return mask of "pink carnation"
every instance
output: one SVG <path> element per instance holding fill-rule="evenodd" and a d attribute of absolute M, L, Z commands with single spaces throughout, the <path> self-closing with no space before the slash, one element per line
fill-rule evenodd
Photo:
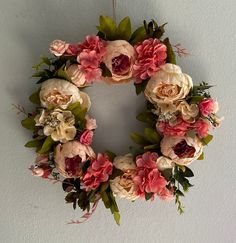
<path fill-rule="evenodd" d="M 157 195 L 166 187 L 167 183 L 165 179 L 161 174 L 157 168 L 157 166 L 156 161 L 158 157 L 158 153 L 156 153 L 147 152 L 142 155 L 137 156 L 136 160 L 137 168 L 137 172 L 133 179 L 135 187 L 136 193 L 137 195 L 141 197 L 145 197 L 145 193 L 157 193 Z"/>
<path fill-rule="evenodd" d="M 173 191 L 174 192 L 173 188 L 169 189 L 165 187 L 159 192 L 159 193 L 158 195 L 161 200 L 169 201 L 174 199 L 174 195 Z"/>
<path fill-rule="evenodd" d="M 79 48 L 78 44 L 69 44 L 68 49 L 67 47 L 66 54 L 68 55 L 77 56 L 79 52 Z"/>
<path fill-rule="evenodd" d="M 135 71 L 135 76 L 137 79 L 136 83 L 141 83 L 141 81 L 153 76 L 159 69 L 159 66 L 165 64 L 165 60 L 167 56 L 166 51 L 167 49 L 165 45 L 161 43 L 158 39 L 149 38 L 138 44 L 134 47 L 137 54 L 137 58 L 133 67 Z"/>
<path fill-rule="evenodd" d="M 167 122 L 162 121 L 158 122 L 156 126 L 157 130 L 164 134 L 164 135 L 169 136 L 185 136 L 186 133 L 190 127 L 191 124 L 185 121 L 180 118 L 179 118 L 176 125 L 172 126 Z"/>
<path fill-rule="evenodd" d="M 216 109 L 217 104 L 213 99 L 209 98 L 210 99 L 205 99 L 200 102 L 198 106 L 199 108 L 200 114 L 203 116 L 207 116 L 212 113 L 215 113 L 217 108 Z"/>
<path fill-rule="evenodd" d="M 109 174 L 110 176 L 112 173 L 113 165 L 111 161 L 110 162 L 106 154 L 100 154 L 99 152 L 96 159 L 92 159 L 91 163 L 86 173 L 83 178 L 83 182 L 87 190 L 89 189 L 93 189 L 93 190 L 97 189 L 102 182 L 106 182 L 109 178 Z"/>
<path fill-rule="evenodd" d="M 92 144 L 93 138 L 93 131 L 89 130 L 86 130 L 81 134 L 80 139 L 80 143 L 84 144 L 85 145 L 90 146 Z"/>
<path fill-rule="evenodd" d="M 81 69 L 85 71 L 85 77 L 86 79 L 89 83 L 94 80 L 99 79 L 100 79 L 102 72 L 100 68 L 99 67 L 103 57 L 105 53 L 105 42 L 102 40 L 97 36 L 87 36 L 85 41 L 81 43 L 78 45 L 79 49 L 79 54 L 77 60 L 80 64 L 81 65 Z"/>
<path fill-rule="evenodd" d="M 210 126 L 209 122 L 203 120 L 203 119 L 199 119 L 194 123 L 193 127 L 197 132 L 197 133 L 200 138 L 203 138 L 207 136 L 209 131 Z"/>

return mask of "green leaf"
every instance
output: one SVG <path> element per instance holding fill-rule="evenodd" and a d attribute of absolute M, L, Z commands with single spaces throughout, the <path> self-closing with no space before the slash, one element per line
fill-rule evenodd
<path fill-rule="evenodd" d="M 144 153 L 145 152 L 143 148 L 144 147 L 136 147 L 130 146 L 129 148 L 133 158 L 133 160 L 135 160 L 137 156 Z"/>
<path fill-rule="evenodd" d="M 59 69 L 57 71 L 54 75 L 54 77 L 56 77 L 64 79 L 68 81 L 71 81 L 69 77 L 64 69 L 64 65 Z"/>
<path fill-rule="evenodd" d="M 145 193 L 145 199 L 146 201 L 150 200 L 153 195 L 153 193 Z"/>
<path fill-rule="evenodd" d="M 170 181 L 172 176 L 172 169 L 170 168 L 171 169 L 166 169 L 162 171 L 161 172 L 161 173 L 165 178 L 167 181 Z"/>
<path fill-rule="evenodd" d="M 145 27 L 143 26 L 141 26 L 135 30 L 131 36 L 130 41 L 131 44 L 134 45 L 144 40 L 148 37 L 146 33 Z"/>
<path fill-rule="evenodd" d="M 201 141 L 203 144 L 204 145 L 208 145 L 211 141 L 213 139 L 213 135 L 209 134 L 208 133 L 207 137 L 201 139 Z"/>
<path fill-rule="evenodd" d="M 100 193 L 102 193 L 106 191 L 109 185 L 109 182 L 108 181 L 104 183 L 103 182 L 100 189 Z"/>
<path fill-rule="evenodd" d="M 120 225 L 120 213 L 118 212 L 114 212 L 114 215 L 113 213 L 115 221 L 117 225 Z"/>
<path fill-rule="evenodd" d="M 142 145 L 147 145 L 147 142 L 145 138 L 141 135 L 137 133 L 131 133 L 130 136 L 133 141 L 137 144 Z"/>
<path fill-rule="evenodd" d="M 37 152 L 41 154 L 42 154 L 46 153 L 50 151 L 52 146 L 56 143 L 55 142 L 51 137 L 52 136 L 48 136 L 45 140 L 43 144 L 41 149 Z"/>
<path fill-rule="evenodd" d="M 204 99 L 204 96 L 195 96 L 191 97 L 191 99 L 189 101 L 190 104 L 197 104 Z"/>
<path fill-rule="evenodd" d="M 194 138 L 196 137 L 196 131 L 192 130 L 188 130 L 190 131 L 187 131 L 186 135 L 189 137 Z"/>
<path fill-rule="evenodd" d="M 26 118 L 21 121 L 21 125 L 27 129 L 34 131 L 35 129 L 35 123 L 36 125 L 34 118 L 35 117 L 28 117 Z"/>
<path fill-rule="evenodd" d="M 161 140 L 161 136 L 157 133 L 157 131 L 151 128 L 145 128 L 144 131 L 144 135 L 145 139 L 154 144 L 159 144 Z"/>
<path fill-rule="evenodd" d="M 176 64 L 176 59 L 175 54 L 170 43 L 169 38 L 167 38 L 162 42 L 166 45 L 167 49 L 167 57 L 166 62 L 169 63 Z"/>
<path fill-rule="evenodd" d="M 23 146 L 30 148 L 34 147 L 39 148 L 41 148 L 42 144 L 43 146 L 43 141 L 41 140 L 35 140 L 37 139 L 29 141 Z"/>
<path fill-rule="evenodd" d="M 110 208 L 111 207 L 111 203 L 106 191 L 104 191 L 101 193 L 101 197 L 104 204 L 106 208 Z"/>
<path fill-rule="evenodd" d="M 129 17 L 125 17 L 119 24 L 117 30 L 116 38 L 119 39 L 128 41 L 130 39 L 131 35 L 131 24 L 130 19 Z"/>
<path fill-rule="evenodd" d="M 147 110 L 143 112 L 142 112 L 136 116 L 136 119 L 143 122 L 148 124 L 153 127 L 155 127 L 156 123 L 156 117 L 151 111 Z"/>
<path fill-rule="evenodd" d="M 115 157 L 116 157 L 116 154 L 111 151 L 107 150 L 106 149 L 105 153 L 109 158 L 109 160 L 113 162 Z"/>
<path fill-rule="evenodd" d="M 43 77 L 47 75 L 47 73 L 44 69 L 43 71 L 39 71 L 33 74 L 32 77 Z"/>
<path fill-rule="evenodd" d="M 105 77 L 112 77 L 112 73 L 111 72 L 107 67 L 105 64 L 105 63 L 102 62 L 100 65 L 100 66 L 102 70 L 102 76 Z"/>
<path fill-rule="evenodd" d="M 79 102 L 74 102 L 76 103 L 71 104 L 66 108 L 71 111 L 73 114 L 74 115 L 76 124 L 79 124 L 79 122 L 84 121 L 87 111 L 87 109 L 86 108 L 82 108 Z"/>
<path fill-rule="evenodd" d="M 33 104 L 40 105 L 40 100 L 39 95 L 40 89 L 38 90 L 32 94 L 30 95 L 29 99 Z"/>
<path fill-rule="evenodd" d="M 111 18 L 107 16 L 101 15 L 99 21 L 100 19 L 100 26 L 97 27 L 99 31 L 100 31 L 105 34 L 106 38 L 109 40 L 114 40 L 116 36 L 116 25 L 112 18 Z"/>
<path fill-rule="evenodd" d="M 185 177 L 193 177 L 194 175 L 194 174 L 191 169 L 185 166 L 184 167 L 184 171 L 179 172 Z"/>
<path fill-rule="evenodd" d="M 202 151 L 202 153 L 198 158 L 197 160 L 204 160 L 204 153 Z"/>
<path fill-rule="evenodd" d="M 49 67 L 51 64 L 51 62 L 49 58 L 47 57 L 42 56 L 41 58 L 44 64 L 48 65 Z"/>
<path fill-rule="evenodd" d="M 137 84 L 133 84 L 135 85 L 136 94 L 139 95 L 142 91 L 143 93 L 145 89 L 149 80 L 150 79 L 145 79 L 147 80 L 143 80 L 142 83 Z"/>
<path fill-rule="evenodd" d="M 115 167 L 113 167 L 113 171 L 111 177 L 110 175 L 110 180 L 112 180 L 119 176 L 123 175 L 125 173 L 123 171 Z"/>
<path fill-rule="evenodd" d="M 143 148 L 146 150 L 154 150 L 160 148 L 160 145 L 158 144 L 151 144 L 153 145 L 148 145 Z"/>

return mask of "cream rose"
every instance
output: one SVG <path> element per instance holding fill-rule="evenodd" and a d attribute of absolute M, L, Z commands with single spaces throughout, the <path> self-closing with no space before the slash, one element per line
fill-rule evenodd
<path fill-rule="evenodd" d="M 56 109 L 52 111 L 48 111 L 44 109 L 43 109 L 40 114 L 38 114 L 35 118 L 36 126 L 42 126 L 44 135 L 49 136 L 51 135 L 51 138 L 55 141 L 59 141 L 63 143 L 64 143 L 71 140 L 75 137 L 76 133 L 76 129 L 74 125 L 75 121 L 74 116 L 71 111 L 65 111 L 58 109 Z"/>
<path fill-rule="evenodd" d="M 203 146 L 201 142 L 197 137 L 193 138 L 189 137 L 174 137 L 164 136 L 164 137 L 161 142 L 161 151 L 164 156 L 168 157 L 175 163 L 181 165 L 186 165 L 190 164 L 193 160 L 195 160 L 202 154 Z"/>
<path fill-rule="evenodd" d="M 82 163 L 86 161 L 91 158 L 95 158 L 95 154 L 91 147 L 82 144 L 78 141 L 71 141 L 64 144 L 58 144 L 55 150 L 55 164 L 60 174 L 66 178 L 73 178 L 80 177 L 82 174 Z"/>
<path fill-rule="evenodd" d="M 135 59 L 135 51 L 132 45 L 127 42 L 128 41 L 122 40 L 117 40 L 113 41 L 110 41 L 106 47 L 106 52 L 103 58 L 103 61 L 108 69 L 109 69 L 112 75 L 113 76 L 109 78 L 105 78 L 105 80 L 110 81 L 117 83 L 121 82 L 128 81 L 132 78 L 133 74 L 133 66 Z"/>
<path fill-rule="evenodd" d="M 78 102 L 84 107 L 88 109 L 90 108 L 91 102 L 89 97 L 86 93 L 82 92 L 80 92 L 78 88 L 76 86 L 69 82 L 65 80 L 59 79 L 49 79 L 43 83 L 39 94 L 41 103 L 42 106 L 47 108 L 49 107 L 53 107 L 65 109 L 71 104 L 77 102 Z"/>
<path fill-rule="evenodd" d="M 86 86 L 86 80 L 84 71 L 79 68 L 79 65 L 75 64 L 71 65 L 66 69 L 67 76 L 68 75 L 72 82 L 73 83 L 78 87 L 82 87 Z"/>
<path fill-rule="evenodd" d="M 164 170 L 173 168 L 174 166 L 174 162 L 170 159 L 164 156 L 159 156 L 161 157 L 158 157 L 156 162 L 158 170 L 160 171 L 164 171 Z"/>
<path fill-rule="evenodd" d="M 184 120 L 190 122 L 194 122 L 196 117 L 197 117 L 199 113 L 199 109 L 197 105 L 196 104 L 192 104 L 190 105 L 185 101 L 183 100 L 179 102 L 176 105 L 176 110 L 180 112 L 183 119 Z"/>
<path fill-rule="evenodd" d="M 135 175 L 136 167 L 131 154 L 127 154 L 123 156 L 119 156 L 114 159 L 114 161 L 113 165 L 124 172 L 123 175 L 119 176 L 112 180 L 110 180 L 110 183 L 111 189 L 114 195 L 121 198 L 125 198 L 132 201 L 136 200 L 139 196 L 138 197 L 135 193 L 134 187 L 133 176 Z"/>
<path fill-rule="evenodd" d="M 186 97 L 193 85 L 191 77 L 186 74 L 182 73 L 181 69 L 179 66 L 172 64 L 167 63 L 167 64 L 161 66 L 159 71 L 149 80 L 144 93 L 147 98 L 150 102 L 154 104 L 163 103 L 173 103 L 177 101 Z"/>
<path fill-rule="evenodd" d="M 55 40 L 50 44 L 50 48 L 49 49 L 51 53 L 58 57 L 63 55 L 65 53 L 69 46 L 69 44 L 64 41 L 60 40 Z"/>

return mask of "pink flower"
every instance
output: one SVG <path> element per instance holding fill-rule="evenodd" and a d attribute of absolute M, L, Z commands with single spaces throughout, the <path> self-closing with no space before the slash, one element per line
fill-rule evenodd
<path fill-rule="evenodd" d="M 144 198 L 145 197 L 145 193 L 154 193 L 158 194 L 166 187 L 167 183 L 165 179 L 161 174 L 157 168 L 157 166 L 156 161 L 158 157 L 158 153 L 156 153 L 147 152 L 142 155 L 137 156 L 136 160 L 137 168 L 137 172 L 133 179 L 135 187 L 136 193 L 139 196 Z"/>
<path fill-rule="evenodd" d="M 173 188 L 169 189 L 165 187 L 159 192 L 159 193 L 158 195 L 161 200 L 169 201 L 174 199 L 174 195 L 173 190 L 174 192 Z"/>
<path fill-rule="evenodd" d="M 102 74 L 102 70 L 100 68 L 84 67 L 81 65 L 79 65 L 80 69 L 84 72 L 85 76 L 86 82 L 90 84 L 95 80 L 99 80 L 100 79 Z"/>
<path fill-rule="evenodd" d="M 86 120 L 86 129 L 91 130 L 93 130 L 97 128 L 96 119 L 90 118 L 87 114 L 85 118 Z"/>
<path fill-rule="evenodd" d="M 66 51 L 66 54 L 74 56 L 77 56 L 79 52 L 79 48 L 78 44 L 69 44 L 69 45 Z"/>
<path fill-rule="evenodd" d="M 90 67 L 91 68 L 97 68 L 99 66 L 100 62 L 100 56 L 98 55 L 97 54 L 95 50 L 89 51 L 91 50 L 85 50 L 81 52 L 79 56 L 79 60 L 82 67 L 86 68 Z"/>
<path fill-rule="evenodd" d="M 198 106 L 201 114 L 203 116 L 207 116 L 211 114 L 212 113 L 216 113 L 218 108 L 218 104 L 217 102 L 210 98 L 209 99 L 205 99 L 200 102 Z"/>
<path fill-rule="evenodd" d="M 48 165 L 49 160 L 48 155 L 49 154 L 37 154 L 36 161 L 35 159 L 35 164 L 39 166 L 42 165 Z"/>
<path fill-rule="evenodd" d="M 137 54 L 137 58 L 133 67 L 135 71 L 135 76 L 137 79 L 136 83 L 141 83 L 143 79 L 144 80 L 151 77 L 159 70 L 159 66 L 165 64 L 165 60 L 167 56 L 166 51 L 167 50 L 165 45 L 161 43 L 158 39 L 149 38 L 138 44 L 134 47 Z"/>
<path fill-rule="evenodd" d="M 207 136 L 209 131 L 210 126 L 209 122 L 203 120 L 203 119 L 199 119 L 194 123 L 193 127 L 197 132 L 197 133 L 200 138 L 203 138 Z"/>
<path fill-rule="evenodd" d="M 80 138 L 80 142 L 83 144 L 88 146 L 92 144 L 93 138 L 93 131 L 89 130 L 86 130 L 81 134 Z"/>
<path fill-rule="evenodd" d="M 42 166 L 32 166 L 29 168 L 32 172 L 32 175 L 39 177 L 45 178 L 49 178 L 47 177 L 51 174 L 52 168 L 50 166 L 44 165 L 40 165 Z"/>
<path fill-rule="evenodd" d="M 112 173 L 113 165 L 111 161 L 109 161 L 108 156 L 105 154 L 100 154 L 100 152 L 94 160 L 93 158 L 90 165 L 88 168 L 86 173 L 83 178 L 83 182 L 87 190 L 91 189 L 93 190 L 97 189 L 102 182 L 106 182 L 109 178 L 109 174 L 110 176 Z"/>
<path fill-rule="evenodd" d="M 58 57 L 63 55 L 66 51 L 69 46 L 69 44 L 61 40 L 55 40 L 50 44 L 50 48 L 49 49 L 51 53 Z"/>
<path fill-rule="evenodd" d="M 164 135 L 169 136 L 185 136 L 186 133 L 190 127 L 191 124 L 187 122 L 180 118 L 179 118 L 176 125 L 170 125 L 169 122 L 162 121 L 158 122 L 156 126 L 157 130 L 164 134 Z"/>

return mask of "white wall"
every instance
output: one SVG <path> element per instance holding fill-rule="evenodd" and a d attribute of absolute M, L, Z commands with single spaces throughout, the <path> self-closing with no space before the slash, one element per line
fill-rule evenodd
<path fill-rule="evenodd" d="M 221 114 L 225 116 L 225 120 L 221 128 L 214 132 L 215 139 L 206 150 L 206 160 L 194 162 L 191 168 L 195 171 L 194 185 L 184 201 L 186 212 L 183 216 L 178 216 L 174 203 L 166 204 L 157 200 L 153 203 L 140 201 L 133 203 L 119 201 L 122 219 L 120 228 L 116 226 L 109 212 L 100 204 L 94 216 L 87 223 L 77 226 L 71 226 L 64 224 L 67 220 L 79 218 L 80 210 L 74 212 L 70 205 L 65 204 L 63 199 L 64 195 L 59 185 L 53 185 L 45 181 L 32 177 L 27 169 L 34 159 L 33 151 L 25 149 L 23 145 L 31 134 L 21 128 L 20 121 L 11 108 L 11 103 L 19 103 L 30 109 L 27 97 L 35 88 L 34 81 L 28 77 L 32 74 L 31 65 L 36 63 L 41 53 L 47 53 L 48 44 L 55 38 L 65 39 L 69 41 L 81 40 L 86 34 L 94 33 L 99 14 L 111 15 L 111 0 L 0 0 L 0 73 L 1 81 L 0 92 L 1 108 L 0 131 L 1 137 L 0 156 L 0 242 L 5 243 L 42 242 L 51 243 L 56 242 L 105 243 L 128 242 L 163 243 L 168 242 L 187 243 L 236 242 L 235 224 L 236 210 L 235 176 L 236 172 L 236 130 L 235 126 L 236 112 L 236 81 L 235 77 L 236 51 L 236 0 L 145 0 L 117 0 L 117 11 L 118 19 L 130 14 L 135 27 L 145 19 L 155 18 L 161 23 L 168 21 L 167 34 L 174 43 L 181 42 L 192 54 L 189 58 L 178 60 L 184 71 L 190 74 L 195 81 L 209 81 L 217 86 L 212 90 L 221 105 Z M 89 90 L 93 103 L 93 113 L 97 118 L 99 125 L 96 138 L 96 148 L 101 150 L 107 148 L 119 153 L 127 152 L 130 142 L 128 133 L 140 127 L 134 117 L 144 100 L 140 97 L 136 98 L 132 85 L 110 87 L 99 85 Z"/>

